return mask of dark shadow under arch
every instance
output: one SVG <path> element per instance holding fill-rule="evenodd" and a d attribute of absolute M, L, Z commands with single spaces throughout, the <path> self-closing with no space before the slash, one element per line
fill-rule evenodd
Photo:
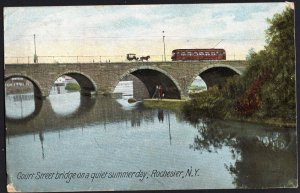
<path fill-rule="evenodd" d="M 140 79 L 145 85 L 149 93 L 150 98 L 154 95 L 156 88 L 157 85 L 161 85 L 163 89 L 164 94 L 164 98 L 175 99 L 179 99 L 181 98 L 180 91 L 176 84 L 175 84 L 173 80 L 163 73 L 157 70 L 153 69 L 138 69 L 130 73 Z"/>
<path fill-rule="evenodd" d="M 64 75 L 71 77 L 77 81 L 80 86 L 80 91 L 81 95 L 88 96 L 90 96 L 96 93 L 96 89 L 97 90 L 95 82 L 89 77 L 88 76 L 83 74 L 79 72 L 66 72 L 62 74 L 61 74 L 56 78 L 58 78 Z M 50 88 L 49 91 L 50 93 Z"/>
<path fill-rule="evenodd" d="M 199 76 L 201 77 L 206 84 L 208 90 L 210 87 L 217 86 L 222 87 L 222 86 L 226 81 L 227 78 L 232 77 L 235 75 L 240 75 L 238 72 L 230 68 L 221 66 L 219 67 L 213 67 L 203 70 L 205 71 L 200 72 Z"/>

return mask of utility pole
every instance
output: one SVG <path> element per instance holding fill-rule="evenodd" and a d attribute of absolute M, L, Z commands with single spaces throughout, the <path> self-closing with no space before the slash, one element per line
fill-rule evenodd
<path fill-rule="evenodd" d="M 164 31 L 162 31 L 163 35 L 163 39 L 164 51 L 164 60 L 166 63 L 166 59 L 165 48 L 165 40 Z"/>
<path fill-rule="evenodd" d="M 34 47 L 35 51 L 34 58 L 34 63 L 38 63 L 38 58 L 36 54 L 36 46 L 35 33 L 34 35 Z"/>

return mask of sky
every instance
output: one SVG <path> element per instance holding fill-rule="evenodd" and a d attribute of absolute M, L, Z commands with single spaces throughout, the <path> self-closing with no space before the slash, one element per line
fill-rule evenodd
<path fill-rule="evenodd" d="M 114 60 L 124 59 L 127 53 L 134 53 L 139 56 L 148 55 L 159 58 L 163 55 L 163 34 L 165 38 L 165 44 L 167 59 L 169 61 L 172 50 L 182 48 L 225 48 L 227 55 L 227 59 L 244 59 L 252 47 L 256 51 L 263 49 L 265 42 L 265 31 L 268 27 L 267 18 L 272 18 L 274 14 L 282 12 L 286 8 L 286 3 L 250 3 L 228 4 L 208 4 L 146 5 L 80 6 L 28 7 L 4 7 L 4 47 L 5 57 L 25 57 L 34 55 L 34 45 L 33 34 L 36 34 L 36 48 L 38 56 L 100 56 Z"/>

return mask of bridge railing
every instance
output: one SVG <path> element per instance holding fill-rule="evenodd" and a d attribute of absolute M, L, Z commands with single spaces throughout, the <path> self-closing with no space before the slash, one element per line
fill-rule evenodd
<path fill-rule="evenodd" d="M 129 61 L 126 56 L 122 55 L 115 55 L 113 56 L 38 56 L 38 60 L 37 63 L 105 63 L 124 62 L 135 62 L 135 60 Z M 32 56 L 21 56 L 19 57 L 5 57 L 5 64 L 33 64 L 34 62 L 34 57 Z M 164 61 L 164 56 L 162 55 L 150 55 L 150 57 L 148 61 L 155 61 L 159 62 Z M 171 55 L 166 55 L 166 61 L 171 61 Z"/>
<path fill-rule="evenodd" d="M 113 56 L 38 56 L 38 60 L 37 63 L 106 63 L 125 62 L 136 62 L 135 60 L 129 61 L 127 60 L 126 55 L 115 55 Z M 18 57 L 5 57 L 5 64 L 31 64 L 35 63 L 34 61 L 34 57 L 32 56 L 22 56 Z M 164 55 L 150 55 L 150 57 L 148 61 L 155 62 L 161 62 L 165 61 L 164 59 Z M 227 60 L 245 60 L 245 59 L 244 55 L 227 55 Z M 172 61 L 171 59 L 171 55 L 166 55 L 166 61 Z M 141 56 L 136 56 L 139 57 Z"/>

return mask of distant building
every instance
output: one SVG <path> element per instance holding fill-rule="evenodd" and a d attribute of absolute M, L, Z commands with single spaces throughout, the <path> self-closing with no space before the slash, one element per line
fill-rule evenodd
<path fill-rule="evenodd" d="M 6 81 L 5 80 L 5 85 L 6 87 L 21 86 L 30 86 L 31 84 L 32 83 L 28 80 L 24 78 L 20 77 L 14 77 L 12 78 L 11 78 Z"/>
<path fill-rule="evenodd" d="M 65 84 L 66 79 L 64 77 L 60 77 L 54 82 L 55 86 L 64 86 Z"/>

